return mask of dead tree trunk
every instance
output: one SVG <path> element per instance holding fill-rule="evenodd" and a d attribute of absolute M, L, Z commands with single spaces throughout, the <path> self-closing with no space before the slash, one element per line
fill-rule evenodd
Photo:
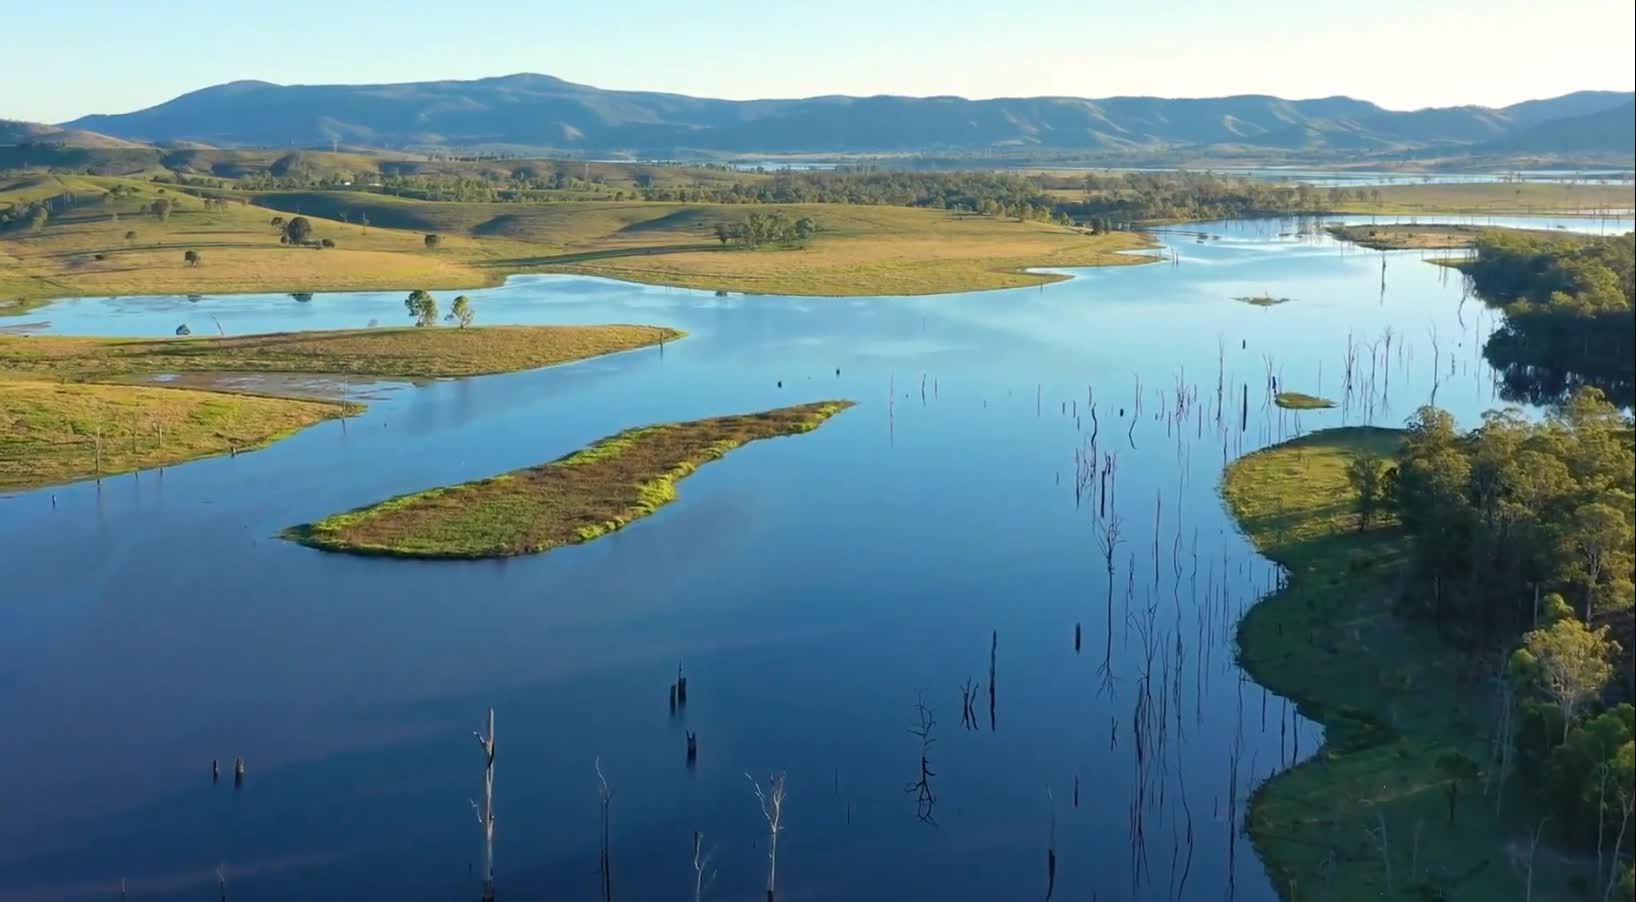
<path fill-rule="evenodd" d="M 785 775 L 781 773 L 771 774 L 766 791 L 746 772 L 746 777 L 750 782 L 760 804 L 769 828 L 769 863 L 766 890 L 766 902 L 775 902 L 777 838 L 781 830 L 782 806 L 785 799 Z"/>
<path fill-rule="evenodd" d="M 603 902 L 612 902 L 611 879 L 610 836 L 610 807 L 614 792 L 608 784 L 600 767 L 600 759 L 596 758 L 594 765 L 596 774 L 599 781 L 599 793 L 601 805 L 601 846 L 600 859 L 601 895 Z"/>
<path fill-rule="evenodd" d="M 494 825 L 493 792 L 495 749 L 494 711 L 489 707 L 487 715 L 486 734 L 475 734 L 484 755 L 484 773 L 482 803 L 473 802 L 483 834 L 483 842 L 481 864 L 482 902 L 493 902 L 495 897 L 493 851 Z"/>

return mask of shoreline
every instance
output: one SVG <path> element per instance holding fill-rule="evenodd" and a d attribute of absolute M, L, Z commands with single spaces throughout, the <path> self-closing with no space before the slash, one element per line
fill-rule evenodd
<path fill-rule="evenodd" d="M 1533 826 L 1520 803 L 1497 815 L 1493 801 L 1469 787 L 1457 813 L 1447 804 L 1455 780 L 1441 763 L 1452 754 L 1488 761 L 1489 737 L 1481 713 L 1492 700 L 1490 688 L 1470 682 L 1464 664 L 1427 623 L 1397 617 L 1395 610 L 1409 538 L 1390 521 L 1359 531 L 1345 466 L 1359 455 L 1388 455 L 1401 441 L 1402 431 L 1375 427 L 1337 427 L 1307 434 L 1242 456 L 1225 467 L 1220 484 L 1224 504 L 1248 540 L 1285 572 L 1281 586 L 1252 605 L 1236 625 L 1237 661 L 1245 674 L 1322 727 L 1325 737 L 1309 756 L 1266 778 L 1251 794 L 1243 825 L 1280 899 L 1362 902 L 1387 897 L 1388 877 L 1376 835 L 1386 824 L 1399 895 L 1417 886 L 1446 892 L 1458 886 L 1458 898 L 1518 898 L 1522 877 L 1503 864 L 1508 847 L 1526 840 Z M 1571 883 L 1572 870 L 1552 855 L 1535 872 L 1535 890 L 1553 899 Z"/>
<path fill-rule="evenodd" d="M 684 331 L 658 326 L 504 326 L 341 330 L 172 339 L 0 335 L 0 361 L 8 364 L 0 385 L 0 424 L 15 420 L 19 427 L 0 462 L 0 491 L 15 493 L 181 464 L 197 459 L 264 447 L 324 420 L 349 417 L 363 411 L 372 397 L 351 394 L 350 386 L 465 378 L 560 366 L 661 345 L 687 336 Z M 325 393 L 323 385 L 348 387 Z"/>

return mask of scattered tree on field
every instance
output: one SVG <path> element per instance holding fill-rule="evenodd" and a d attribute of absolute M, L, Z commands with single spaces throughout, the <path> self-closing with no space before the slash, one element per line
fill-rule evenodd
<path fill-rule="evenodd" d="M 283 233 L 290 244 L 299 245 L 305 244 L 312 231 L 312 224 L 304 217 L 297 216 L 287 222 L 283 228 Z"/>

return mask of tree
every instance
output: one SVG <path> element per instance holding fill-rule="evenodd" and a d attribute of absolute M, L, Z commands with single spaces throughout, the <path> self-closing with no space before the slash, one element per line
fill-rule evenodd
<path fill-rule="evenodd" d="M 1616 580 L 1621 575 L 1629 573 L 1633 533 L 1631 526 L 1622 512 L 1607 504 L 1598 502 L 1580 506 L 1570 519 L 1565 539 L 1574 561 L 1569 573 L 1584 587 L 1584 619 L 1587 624 L 1593 623 L 1599 596 L 1603 594 L 1601 584 L 1608 573 L 1612 572 Z"/>
<path fill-rule="evenodd" d="M 134 230 L 125 232 L 124 238 L 128 242 L 132 242 L 137 238 L 137 234 Z"/>
<path fill-rule="evenodd" d="M 1532 631 L 1524 636 L 1524 645 L 1514 656 L 1515 667 L 1533 673 L 1541 686 L 1557 704 L 1563 715 L 1563 738 L 1565 742 L 1578 705 L 1601 689 L 1612 676 L 1611 658 L 1620 650 L 1618 645 L 1607 638 L 1608 628 L 1604 626 L 1593 632 L 1573 616 L 1565 616 L 1543 628 Z"/>
<path fill-rule="evenodd" d="M 30 216 L 29 225 L 30 230 L 36 232 L 43 230 L 49 217 L 49 213 L 47 209 L 43 204 L 34 208 Z"/>
<path fill-rule="evenodd" d="M 460 295 L 453 300 L 450 315 L 462 329 L 471 324 L 476 314 L 468 297 L 464 295 Z"/>
<path fill-rule="evenodd" d="M 1358 529 L 1362 531 L 1370 526 L 1383 500 L 1383 468 L 1381 458 L 1372 454 L 1362 454 L 1352 459 L 1347 468 L 1347 479 L 1356 493 L 1356 507 L 1359 517 Z"/>
<path fill-rule="evenodd" d="M 729 225 L 722 223 L 717 223 L 714 227 L 714 234 L 718 241 L 724 246 L 728 244 L 734 237 L 734 229 Z"/>
<path fill-rule="evenodd" d="M 418 327 L 435 326 L 438 316 L 438 306 L 434 297 L 426 291 L 417 289 L 408 296 L 405 301 L 406 308 Z"/>
<path fill-rule="evenodd" d="M 299 246 L 305 244 L 312 231 L 312 225 L 305 217 L 297 216 L 287 222 L 283 228 L 283 234 L 288 239 L 288 243 Z"/>
<path fill-rule="evenodd" d="M 200 256 L 197 251 L 189 249 L 184 254 L 184 261 L 186 265 L 195 266 L 200 262 Z"/>
<path fill-rule="evenodd" d="M 173 202 L 167 198 L 160 198 L 153 201 L 149 206 L 149 210 L 155 218 L 163 222 L 167 220 L 169 215 L 173 209 Z"/>
<path fill-rule="evenodd" d="M 428 233 L 423 237 L 423 242 L 426 249 L 435 249 L 441 244 L 441 239 L 439 235 L 435 233 Z"/>

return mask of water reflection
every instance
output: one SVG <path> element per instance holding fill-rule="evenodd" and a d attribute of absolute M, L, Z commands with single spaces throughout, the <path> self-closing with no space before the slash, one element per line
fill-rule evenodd
<path fill-rule="evenodd" d="M 591 898 L 601 891 L 598 762 L 619 793 L 608 828 L 621 898 L 665 898 L 707 861 L 717 899 L 760 897 L 768 880 L 768 811 L 743 776 L 788 775 L 776 880 L 786 898 L 909 899 L 1055 897 L 1153 899 L 1276 898 L 1240 827 L 1253 786 L 1317 746 L 1315 727 L 1241 678 L 1231 644 L 1238 615 L 1281 577 L 1238 536 L 1215 491 L 1224 461 L 1301 431 L 1344 423 L 1395 424 L 1432 395 L 1466 424 L 1503 398 L 1481 349 L 1498 322 L 1440 268 L 1397 253 L 1382 296 L 1379 259 L 1292 220 L 1193 225 L 1211 238 L 1172 240 L 1175 264 L 1096 270 L 1038 289 L 918 298 L 804 299 L 733 297 L 564 277 L 526 277 L 470 294 L 484 322 L 653 322 L 689 330 L 684 342 L 554 369 L 395 388 L 353 419 L 323 424 L 261 451 L 0 499 L 5 598 L 0 605 L 0 722 L 30 727 L 0 732 L 0 899 L 108 898 L 125 876 L 134 898 L 198 898 L 225 862 L 234 898 L 475 897 L 481 848 L 467 800 L 477 797 L 469 727 L 491 705 L 502 723 L 496 782 L 495 872 L 500 895 Z M 678 504 L 596 543 L 503 562 L 408 562 L 331 556 L 274 539 L 279 529 L 384 497 L 540 462 L 633 424 L 750 410 L 838 395 L 861 403 L 812 434 L 745 447 L 680 484 Z M 185 308 L 233 333 L 399 321 L 399 293 L 362 293 L 300 304 L 275 296 L 73 300 L 36 311 L 58 333 L 168 334 Z M 251 769 L 240 793 L 201 778 L 210 761 L 244 756 Z M 1332 397 L 1335 409 L 1289 412 L 1272 403 L 1275 386 Z M 672 716 L 659 700 L 684 658 L 690 697 Z M 1264 309 L 1231 300 L 1264 293 L 1296 300 Z M 930 729 L 957 703 L 965 730 Z M 1003 630 L 1007 685 L 997 684 Z"/>

